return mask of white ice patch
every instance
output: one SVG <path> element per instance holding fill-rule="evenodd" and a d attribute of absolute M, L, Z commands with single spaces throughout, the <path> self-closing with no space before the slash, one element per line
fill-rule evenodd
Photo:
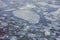
<path fill-rule="evenodd" d="M 60 7 L 57 11 L 49 13 L 55 16 L 60 15 Z"/>
<path fill-rule="evenodd" d="M 7 4 L 6 4 L 0 0 L 0 8 L 2 8 L 7 6 Z"/>
<path fill-rule="evenodd" d="M 39 15 L 29 10 L 15 10 L 17 11 L 13 11 L 13 13 L 16 17 L 21 18 L 30 22 L 30 23 L 34 23 L 34 24 L 39 22 L 39 17 L 40 19 Z"/>
<path fill-rule="evenodd" d="M 12 40 L 16 40 L 18 39 L 14 36 L 13 36 L 9 39 Z"/>

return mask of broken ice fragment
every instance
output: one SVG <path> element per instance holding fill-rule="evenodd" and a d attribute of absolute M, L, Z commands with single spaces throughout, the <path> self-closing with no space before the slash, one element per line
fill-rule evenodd
<path fill-rule="evenodd" d="M 39 15 L 29 10 L 25 10 L 27 9 L 23 10 L 19 10 L 13 11 L 13 13 L 16 17 L 21 18 L 30 22 L 30 23 L 34 23 L 34 24 L 39 22 L 39 17 L 40 19 Z"/>
<path fill-rule="evenodd" d="M 0 0 L 0 8 L 2 8 L 7 6 L 7 4 L 6 4 Z"/>
<path fill-rule="evenodd" d="M 12 36 L 10 40 L 16 40 L 18 39 L 14 36 Z"/>

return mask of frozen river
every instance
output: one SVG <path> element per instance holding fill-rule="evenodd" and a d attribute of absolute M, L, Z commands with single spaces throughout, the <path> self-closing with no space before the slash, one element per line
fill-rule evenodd
<path fill-rule="evenodd" d="M 60 40 L 60 0 L 0 0 L 0 39 L 3 40 Z"/>

